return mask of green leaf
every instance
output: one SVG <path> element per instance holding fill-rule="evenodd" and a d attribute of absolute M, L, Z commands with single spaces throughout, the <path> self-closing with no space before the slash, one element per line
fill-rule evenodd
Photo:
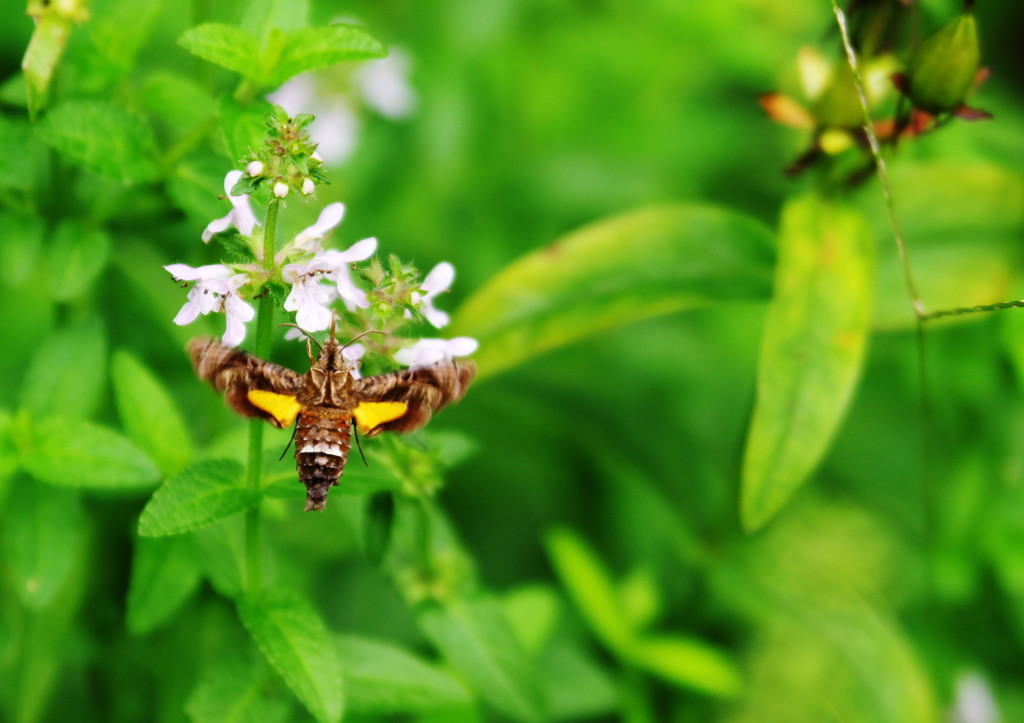
<path fill-rule="evenodd" d="M 84 421 L 53 417 L 30 424 L 18 450 L 21 467 L 38 480 L 60 486 L 110 491 L 143 489 L 154 485 L 160 478 L 159 472 L 150 459 L 123 436 L 107 428 Z"/>
<path fill-rule="evenodd" d="M 232 97 L 224 96 L 220 100 L 218 109 L 221 119 L 221 128 L 227 153 L 231 158 L 242 158 L 248 155 L 251 149 L 258 148 L 263 144 L 266 131 L 266 119 L 273 109 L 267 102 L 253 102 L 243 108 Z M 220 202 L 225 214 L 230 208 L 227 203 Z M 217 192 L 222 193 L 222 179 Z"/>
<path fill-rule="evenodd" d="M 211 117 L 217 108 L 214 100 L 204 88 L 186 76 L 168 72 L 153 72 L 145 80 L 139 97 L 147 110 L 158 117 L 176 134 L 183 134 Z M 218 159 L 222 171 L 221 176 L 223 178 L 224 159 Z M 220 191 L 219 183 L 216 190 Z"/>
<path fill-rule="evenodd" d="M 267 42 L 270 35 L 274 30 L 289 31 L 304 28 L 309 25 L 309 0 L 249 0 L 245 5 L 239 26 L 257 39 L 261 45 Z"/>
<path fill-rule="evenodd" d="M 165 475 L 175 474 L 189 462 L 193 454 L 192 444 L 188 429 L 174 401 L 159 380 L 140 362 L 128 352 L 121 350 L 114 354 L 111 366 L 112 381 L 119 417 L 128 436 L 155 461 Z"/>
<path fill-rule="evenodd" d="M 136 540 L 127 599 L 126 626 L 132 635 L 144 635 L 170 620 L 198 587 L 201 577 L 191 540 L 179 537 L 160 539 L 140 538 Z"/>
<path fill-rule="evenodd" d="M 72 19 L 53 12 L 44 13 L 37 22 L 22 62 L 30 117 L 35 118 L 46 104 L 49 87 L 55 71 L 69 39 L 73 25 Z"/>
<path fill-rule="evenodd" d="M 86 229 L 73 222 L 66 221 L 59 225 L 49 242 L 45 260 L 50 291 L 53 298 L 64 302 L 76 299 L 92 286 L 100 272 L 105 268 L 110 254 L 111 242 L 110 236 L 102 229 Z"/>
<path fill-rule="evenodd" d="M 290 711 L 287 702 L 268 689 L 268 679 L 253 663 L 232 657 L 214 663 L 212 667 L 203 671 L 186 703 L 185 710 L 193 723 L 282 723 L 288 719 Z"/>
<path fill-rule="evenodd" d="M 460 599 L 424 608 L 419 616 L 420 627 L 453 668 L 470 683 L 471 689 L 502 714 L 518 721 L 546 720 L 537 682 L 533 677 L 531 667 L 500 606 L 491 598 L 479 597 L 472 599 Z"/>
<path fill-rule="evenodd" d="M 353 714 L 379 715 L 421 712 L 439 708 L 463 706 L 469 704 L 470 698 L 464 687 L 448 673 L 423 661 L 402 649 L 393 645 L 356 636 L 347 635 L 337 637 L 337 649 L 345 685 L 347 710 Z"/>
<path fill-rule="evenodd" d="M 670 682 L 711 695 L 728 697 L 738 694 L 741 689 L 741 680 L 737 666 L 730 658 L 715 648 L 701 641 L 677 635 L 660 635 L 637 640 L 632 648 L 630 658 L 635 665 L 642 667 Z"/>
<path fill-rule="evenodd" d="M 38 124 L 37 129 L 43 140 L 65 158 L 96 174 L 129 184 L 146 182 L 154 179 L 159 171 L 155 162 L 156 145 L 152 130 L 143 119 L 122 107 L 107 101 L 67 101 L 52 109 Z"/>
<path fill-rule="evenodd" d="M 97 52 L 120 69 L 126 71 L 131 68 L 140 50 L 149 40 L 154 22 L 162 8 L 163 3 L 159 0 L 141 3 L 136 0 L 105 0 L 101 3 L 95 3 L 90 13 L 89 22 L 85 25 Z"/>
<path fill-rule="evenodd" d="M 104 387 L 104 368 L 106 360 L 106 336 L 98 318 L 91 318 L 57 331 L 36 350 L 29 365 L 21 392 L 20 407 L 38 417 L 58 416 L 66 418 L 87 417 L 96 410 Z"/>
<path fill-rule="evenodd" d="M 85 542 L 85 526 L 79 498 L 75 492 L 41 485 L 27 479 L 16 479 L 10 490 L 5 513 L 3 541 L 8 580 L 21 602 L 28 608 L 39 609 L 47 606 L 67 579 L 73 565 L 78 561 Z"/>
<path fill-rule="evenodd" d="M 824 456 L 843 417 L 859 376 L 870 325 L 874 269 L 873 242 L 869 228 L 857 213 L 811 194 L 790 202 L 783 211 L 780 238 L 780 256 L 776 273 L 775 293 L 768 310 L 759 361 L 756 401 L 744 458 L 740 513 L 746 530 L 754 530 L 765 524 L 803 483 Z"/>
<path fill-rule="evenodd" d="M 322 620 L 307 602 L 300 599 L 255 601 L 243 599 L 238 602 L 239 615 L 265 657 L 281 676 L 296 696 L 318 721 L 339 721 L 342 715 L 343 703 L 341 670 L 335 649 Z"/>
<path fill-rule="evenodd" d="M 151 537 L 180 534 L 197 529 L 255 506 L 260 496 L 253 491 L 241 486 L 243 468 L 238 462 L 231 460 L 204 460 L 192 465 L 164 482 L 144 508 L 139 521 L 139 535 Z"/>
<path fill-rule="evenodd" d="M 178 44 L 200 58 L 215 63 L 260 83 L 263 82 L 259 61 L 259 50 L 257 40 L 252 34 L 240 28 L 228 25 L 213 23 L 205 23 L 189 29 L 178 39 Z"/>
<path fill-rule="evenodd" d="M 46 170 L 45 166 L 48 150 L 35 135 L 30 124 L 26 120 L 0 116 L 0 148 L 18 148 L 18 153 L 0 154 L 0 187 L 25 191 L 32 189 L 41 179 Z"/>
<path fill-rule="evenodd" d="M 572 599 L 597 636 L 613 651 L 619 655 L 627 655 L 634 638 L 634 631 L 623 608 L 614 582 L 609 572 L 584 540 L 571 530 L 560 528 L 549 533 L 546 538 L 546 546 L 556 573 Z"/>
<path fill-rule="evenodd" d="M 385 57 L 388 53 L 380 43 L 360 28 L 350 25 L 339 24 L 323 27 L 297 29 L 285 33 L 279 57 L 265 56 L 263 61 L 267 71 L 267 84 L 274 86 L 280 85 L 290 78 L 304 72 L 328 67 L 341 62 Z"/>
<path fill-rule="evenodd" d="M 40 265 L 39 260 L 45 228 L 43 221 L 39 216 L 19 215 L 3 212 L 0 216 L 0 226 L 5 230 L 0 236 L 0 253 L 5 261 L 0 266 L 0 282 L 14 286 L 27 282 L 34 283 Z M 0 129 L 4 121 L 0 116 Z M 0 143 L 4 140 L 0 131 Z"/>
<path fill-rule="evenodd" d="M 757 222 L 745 216 L 712 207 L 687 205 L 644 209 L 597 222 L 511 264 L 465 302 L 455 314 L 450 335 L 466 335 L 479 339 L 480 349 L 474 356 L 484 377 L 523 362 L 536 355 L 621 324 L 717 302 L 766 298 L 771 285 L 772 235 Z"/>

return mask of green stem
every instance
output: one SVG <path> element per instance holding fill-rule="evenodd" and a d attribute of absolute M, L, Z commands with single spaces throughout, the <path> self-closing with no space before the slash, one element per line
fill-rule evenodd
<path fill-rule="evenodd" d="M 246 592 L 251 599 L 257 599 L 261 590 L 261 568 L 260 551 L 261 541 L 260 508 L 258 504 L 247 511 L 245 522 Z M 260 493 L 262 481 L 262 464 L 264 419 L 252 419 L 250 425 L 246 486 L 258 497 Z M 255 355 L 264 359 L 269 356 L 273 325 L 274 305 L 270 295 L 266 293 L 258 300 L 256 320 L 256 336 L 253 350 Z M 276 238 L 276 229 L 280 201 L 274 198 L 269 205 L 264 231 L 264 242 L 261 264 L 267 272 L 272 268 Z"/>

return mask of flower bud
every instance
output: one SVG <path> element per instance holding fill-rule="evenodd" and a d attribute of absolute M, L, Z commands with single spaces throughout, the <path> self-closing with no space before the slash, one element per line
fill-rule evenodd
<path fill-rule="evenodd" d="M 246 165 L 246 172 L 249 176 L 254 178 L 262 175 L 264 169 L 264 165 L 261 161 L 255 160 Z"/>
<path fill-rule="evenodd" d="M 307 177 L 303 181 L 301 189 L 302 194 L 307 195 L 311 195 L 315 190 L 315 184 L 312 179 Z"/>
<path fill-rule="evenodd" d="M 968 11 L 952 20 L 920 43 L 911 55 L 906 78 L 906 92 L 916 107 L 933 114 L 953 111 L 960 107 L 975 81 L 980 65 L 980 50 L 976 24 L 973 14 Z"/>
<path fill-rule="evenodd" d="M 289 191 L 289 186 L 285 183 L 281 181 L 277 181 L 274 185 L 272 190 L 275 197 L 283 199 L 288 195 Z"/>

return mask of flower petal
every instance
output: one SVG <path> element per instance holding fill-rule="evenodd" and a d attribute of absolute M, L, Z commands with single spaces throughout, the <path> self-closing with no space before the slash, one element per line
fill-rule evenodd
<path fill-rule="evenodd" d="M 365 260 L 374 254 L 378 243 L 376 237 L 370 237 L 356 242 L 343 252 L 333 252 L 335 255 L 331 258 L 336 262 L 345 263 Z"/>
<path fill-rule="evenodd" d="M 345 208 L 344 204 L 338 202 L 327 205 L 320 214 L 316 223 L 300 232 L 295 236 L 294 245 L 298 248 L 309 248 L 312 243 L 320 239 L 340 224 L 344 214 Z"/>
<path fill-rule="evenodd" d="M 424 280 L 420 287 L 422 291 L 427 292 L 427 298 L 448 289 L 454 281 L 455 275 L 454 267 L 449 262 L 441 262 L 432 269 Z"/>

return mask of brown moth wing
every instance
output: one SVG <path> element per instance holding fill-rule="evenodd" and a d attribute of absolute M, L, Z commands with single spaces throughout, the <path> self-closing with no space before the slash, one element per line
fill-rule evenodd
<path fill-rule="evenodd" d="M 278 427 L 278 421 L 269 413 L 251 404 L 247 396 L 250 390 L 257 389 L 284 395 L 296 396 L 302 388 L 305 377 L 292 370 L 266 361 L 238 349 L 226 346 L 214 338 L 200 337 L 191 340 L 186 347 L 198 376 L 212 385 L 217 391 L 226 392 L 226 402 L 242 416 L 263 418 Z"/>
<path fill-rule="evenodd" d="M 470 361 L 459 361 L 399 371 L 360 379 L 355 382 L 356 398 L 361 402 L 379 402 L 388 401 L 403 402 L 408 405 L 408 410 L 403 416 L 375 427 L 366 435 L 372 437 L 383 431 L 409 432 L 421 427 L 429 421 L 433 412 L 462 398 L 476 374 L 476 365 Z"/>

